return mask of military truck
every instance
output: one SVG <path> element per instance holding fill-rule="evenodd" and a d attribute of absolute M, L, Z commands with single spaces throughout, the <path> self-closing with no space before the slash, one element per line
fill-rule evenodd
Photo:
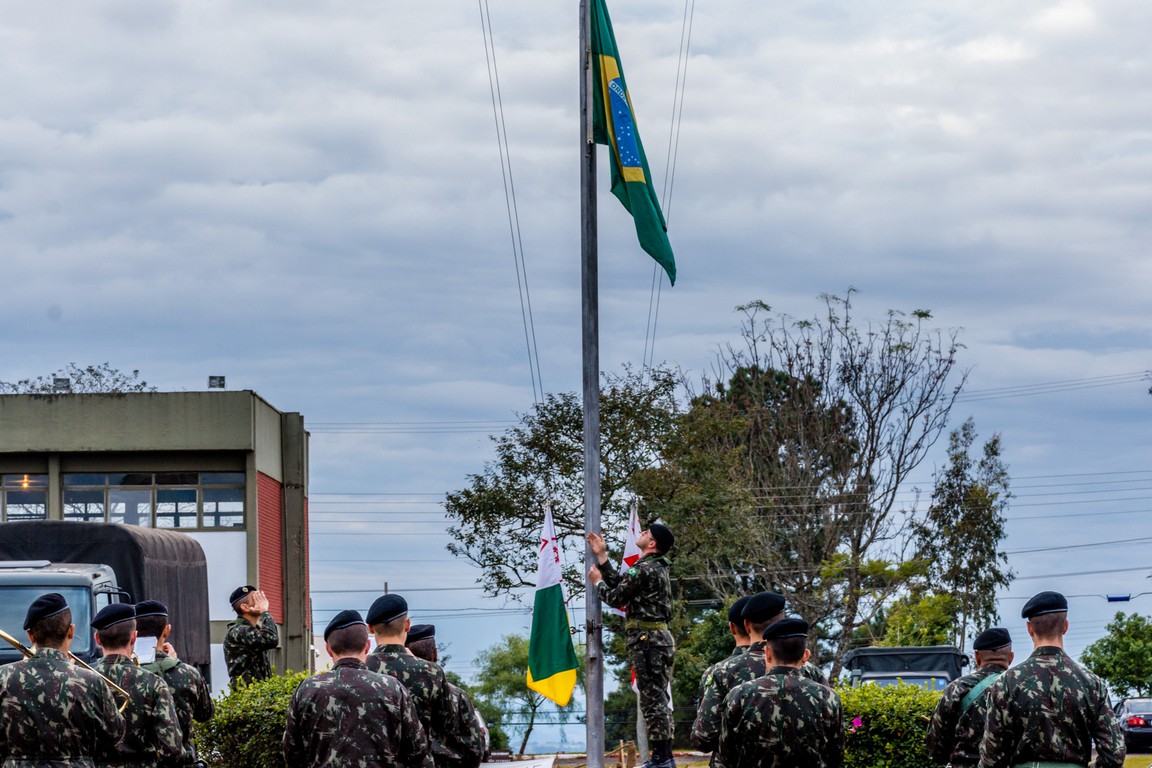
<path fill-rule="evenodd" d="M 41 595 L 54 591 L 64 595 L 71 609 L 76 630 L 71 652 L 88 663 L 101 656 L 89 623 L 99 609 L 113 602 L 138 602 L 149 599 L 160 600 L 168 607 L 173 631 L 170 639 L 182 660 L 199 668 L 208 681 L 211 661 L 206 557 L 198 541 L 180 532 L 109 523 L 37 520 L 7 522 L 0 526 L 0 629 L 24 641 L 23 620 L 29 604 Z M 19 651 L 0 642 L 0 664 L 19 660 Z"/>
<path fill-rule="evenodd" d="M 921 686 L 929 690 L 941 691 L 950 682 L 963 674 L 963 668 L 969 664 L 969 657 L 955 646 L 914 646 L 910 647 L 869 647 L 856 649 L 845 655 L 844 666 L 853 685 L 873 684 L 878 685 L 893 685 L 902 682 Z"/>

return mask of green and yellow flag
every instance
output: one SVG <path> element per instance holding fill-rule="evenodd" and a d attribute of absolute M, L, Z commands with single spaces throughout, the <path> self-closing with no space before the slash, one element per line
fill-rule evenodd
<path fill-rule="evenodd" d="M 667 226 L 656 194 L 636 123 L 605 0 L 592 0 L 590 40 L 594 71 L 593 94 L 593 141 L 611 146 L 611 190 L 633 217 L 640 246 L 663 267 L 674 286 L 677 270 L 667 234 Z"/>
<path fill-rule="evenodd" d="M 546 511 L 540 542 L 538 572 L 529 645 L 527 686 L 561 706 L 565 706 L 569 703 L 577 681 L 578 660 L 573 647 L 568 617 L 565 608 L 559 552 L 550 506 Z"/>

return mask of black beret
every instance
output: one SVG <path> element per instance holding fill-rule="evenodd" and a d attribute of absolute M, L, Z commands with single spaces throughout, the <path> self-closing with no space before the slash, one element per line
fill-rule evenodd
<path fill-rule="evenodd" d="M 728 611 L 727 615 L 729 623 L 738 625 L 742 625 L 742 612 L 746 604 L 752 597 L 747 595 L 739 598 L 732 604 Z"/>
<path fill-rule="evenodd" d="M 136 618 L 162 616 L 166 618 L 169 616 L 167 608 L 162 602 L 154 600 L 148 600 L 135 604 Z"/>
<path fill-rule="evenodd" d="M 49 593 L 39 597 L 29 606 L 23 627 L 25 631 L 29 630 L 37 623 L 42 620 L 58 614 L 69 608 L 64 597 L 58 593 Z"/>
<path fill-rule="evenodd" d="M 764 640 L 768 640 L 798 637 L 807 637 L 809 628 L 809 624 L 801 618 L 790 617 L 782 619 L 770 625 L 763 631 L 762 636 Z"/>
<path fill-rule="evenodd" d="M 996 650 L 1011 645 L 1012 641 L 1008 630 L 1003 628 L 989 628 L 978 634 L 973 643 L 973 651 Z"/>
<path fill-rule="evenodd" d="M 246 585 L 237 588 L 231 593 L 229 603 L 234 606 L 239 601 L 251 593 L 257 591 L 257 587 L 250 585 Z"/>
<path fill-rule="evenodd" d="M 409 609 L 404 598 L 397 594 L 387 594 L 376 599 L 372 604 L 367 614 L 366 620 L 369 625 L 373 626 L 390 622 L 407 614 Z"/>
<path fill-rule="evenodd" d="M 136 612 L 133 604 L 121 603 L 114 603 L 102 608 L 91 621 L 92 628 L 99 631 L 136 618 Z"/>
<path fill-rule="evenodd" d="M 417 625 L 412 625 L 407 635 L 406 645 L 416 641 L 433 638 L 435 637 L 435 626 L 431 624 L 419 624 Z"/>
<path fill-rule="evenodd" d="M 1024 606 L 1021 612 L 1021 618 L 1028 619 L 1040 615 L 1061 612 L 1067 612 L 1068 606 L 1066 598 L 1060 593 L 1052 591 L 1044 591 L 1033 596 Z"/>
<path fill-rule="evenodd" d="M 655 541 L 659 550 L 662 554 L 670 551 L 674 545 L 675 537 L 669 528 L 659 523 L 652 523 L 648 529 L 652 537 Z"/>
<path fill-rule="evenodd" d="M 343 610 L 336 614 L 326 627 L 323 636 L 326 642 L 332 632 L 356 625 L 366 625 L 365 621 L 359 612 L 354 610 Z"/>
<path fill-rule="evenodd" d="M 742 611 L 742 619 L 754 624 L 761 623 L 778 615 L 784 611 L 786 603 L 785 599 L 782 595 L 772 592 L 762 592 L 751 596 Z"/>

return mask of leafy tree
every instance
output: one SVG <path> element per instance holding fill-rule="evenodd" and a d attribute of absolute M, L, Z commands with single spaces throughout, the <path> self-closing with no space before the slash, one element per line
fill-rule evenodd
<path fill-rule="evenodd" d="M 558 538 L 562 551 L 584 553 L 583 418 L 581 399 L 575 392 L 548 396 L 530 412 L 521 416 L 519 425 L 494 438 L 497 456 L 480 474 L 470 475 L 468 488 L 446 494 L 445 509 L 452 523 L 449 551 L 470 560 L 482 569 L 480 583 L 490 595 L 509 594 L 518 587 L 534 586 L 537 564 L 536 541 L 542 524 L 545 505 L 551 503 Z M 657 461 L 656 447 L 672 426 L 677 380 L 669 370 L 655 370 L 643 375 L 627 368 L 621 375 L 605 375 L 601 393 L 602 527 L 608 532 L 624 530 L 631 498 L 628 483 L 634 472 Z M 564 575 L 568 595 L 582 595 L 585 581 L 582 559 L 565 564 Z"/>
<path fill-rule="evenodd" d="M 490 752 L 507 751 L 509 747 L 509 739 L 502 726 L 503 712 L 498 706 L 479 695 L 478 691 L 474 687 L 469 685 L 456 673 L 446 669 L 445 674 L 447 680 L 465 691 L 484 720 L 488 730 Z"/>
<path fill-rule="evenodd" d="M 788 593 L 793 609 L 812 623 L 838 624 L 835 658 L 842 658 L 859 626 L 868 624 L 924 567 L 902 556 L 912 537 L 912 511 L 897 503 L 898 492 L 946 427 L 951 407 L 966 378 L 965 371 L 953 376 L 959 346 L 955 333 L 925 328 L 929 312 L 889 312 L 884 323 L 859 323 L 852 312 L 851 290 L 846 298 L 824 295 L 824 314 L 803 321 L 777 314 L 760 301 L 738 308 L 744 315 L 742 348 L 729 346 L 719 354 L 715 373 L 662 447 L 665 463 L 637 474 L 635 488 L 688 542 L 677 554 L 677 569 L 717 596 L 735 591 L 774 588 Z"/>
<path fill-rule="evenodd" d="M 139 371 L 124 372 L 105 363 L 81 367 L 73 363 L 50 374 L 14 382 L 0 382 L 0 393 L 17 394 L 57 394 L 55 379 L 67 378 L 70 383 L 67 391 L 71 393 L 106 393 L 153 392 L 157 389 L 138 377 Z"/>
<path fill-rule="evenodd" d="M 905 646 L 944 645 L 952 642 L 956 599 L 950 595 L 942 594 L 917 597 L 907 596 L 894 604 L 887 616 L 884 636 L 878 644 L 884 646 Z"/>
<path fill-rule="evenodd" d="M 1088 669 L 1106 681 L 1112 690 L 1120 696 L 1152 696 L 1152 621 L 1136 613 L 1129 615 L 1119 611 L 1106 628 L 1107 634 L 1087 647 L 1080 658 Z"/>
<path fill-rule="evenodd" d="M 1005 535 L 1005 511 L 1011 497 L 1008 471 L 1001 457 L 1000 435 L 995 435 L 985 443 L 979 461 L 970 454 L 977 436 L 973 420 L 969 419 L 950 434 L 947 466 L 936 474 L 932 501 L 925 518 L 916 528 L 917 556 L 927 567 L 927 582 L 933 594 L 950 596 L 953 611 L 951 641 L 962 648 L 970 629 L 973 633 L 1000 621 L 995 602 L 996 588 L 1010 585 L 1013 575 L 1008 567 L 1006 554 L 998 549 Z"/>
<path fill-rule="evenodd" d="M 499 721 L 503 729 L 509 732 L 522 731 L 522 739 L 517 753 L 524 754 L 527 743 L 536 723 L 537 716 L 542 710 L 555 711 L 561 722 L 568 720 L 571 710 L 571 703 L 565 708 L 557 707 L 540 694 L 528 688 L 526 683 L 529 643 L 528 638 L 518 635 L 507 635 L 496 644 L 480 652 L 475 660 L 479 669 L 474 687 L 478 700 L 497 707 L 502 715 Z"/>

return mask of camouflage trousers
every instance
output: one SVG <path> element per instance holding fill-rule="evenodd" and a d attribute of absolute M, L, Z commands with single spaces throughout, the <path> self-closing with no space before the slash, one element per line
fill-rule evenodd
<path fill-rule="evenodd" d="M 630 661 L 636 676 L 640 710 L 643 715 L 650 741 L 669 740 L 673 738 L 672 712 L 670 705 L 669 690 L 673 672 L 674 649 L 672 645 L 650 645 L 639 637 L 635 643 L 630 639 L 628 651 Z"/>

